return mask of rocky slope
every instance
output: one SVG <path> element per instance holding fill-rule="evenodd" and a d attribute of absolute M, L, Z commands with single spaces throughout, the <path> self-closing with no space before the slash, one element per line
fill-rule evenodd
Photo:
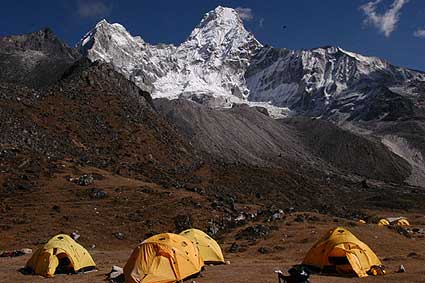
<path fill-rule="evenodd" d="M 247 105 L 237 105 L 228 109 L 212 109 L 204 105 L 183 99 L 170 100 L 166 99 L 155 99 L 154 103 L 157 109 L 169 122 L 177 127 L 197 149 L 226 162 L 235 163 L 241 163 L 269 167 L 281 165 L 314 163 L 314 157 L 308 153 L 297 138 L 293 130 L 268 116 L 267 110 L 263 108 L 254 108 Z"/>
<path fill-rule="evenodd" d="M 154 111 L 149 94 L 142 91 L 107 64 L 103 63 L 93 63 L 83 60 L 72 67 L 61 81 L 48 88 L 37 90 L 9 84 L 0 84 L 0 117 L 2 121 L 0 128 L 0 146 L 26 152 L 30 159 L 39 159 L 43 161 L 68 160 L 81 165 L 103 168 L 124 174 L 140 175 L 140 178 L 153 178 L 161 176 L 167 179 L 168 174 L 174 175 L 176 170 L 188 168 L 194 164 L 196 159 L 189 146 L 172 127 Z M 13 174 L 16 166 L 3 164 Z"/>
<path fill-rule="evenodd" d="M 302 174 L 310 174 L 314 170 L 327 177 L 334 175 L 354 175 L 391 182 L 402 183 L 411 175 L 411 166 L 402 158 L 383 145 L 380 140 L 372 136 L 367 137 L 344 130 L 329 122 L 321 120 L 314 120 L 307 118 L 296 118 L 276 120 L 268 116 L 266 109 L 249 107 L 248 105 L 236 105 L 230 109 L 212 109 L 187 100 L 179 99 L 175 100 L 157 99 L 154 103 L 159 112 L 187 138 L 195 148 L 225 163 L 236 164 L 244 164 L 263 167 L 282 168 Z"/>
<path fill-rule="evenodd" d="M 32 87 L 42 87 L 51 84 L 61 78 L 64 72 L 81 56 L 78 51 L 67 46 L 59 39 L 56 37 L 50 29 L 46 28 L 37 32 L 23 35 L 19 35 L 0 37 L 0 70 L 0 81 L 6 82 L 23 84 Z"/>
<path fill-rule="evenodd" d="M 367 178 L 378 179 L 394 182 L 402 182 L 410 176 L 412 168 L 403 158 L 394 153 L 383 144 L 376 137 L 356 134 L 340 128 L 334 124 L 325 120 L 304 118 L 293 118 L 289 119 L 281 120 L 282 123 L 295 129 L 297 135 L 308 150 L 318 157 L 347 173 L 354 173 Z"/>
<path fill-rule="evenodd" d="M 21 199 L 28 203 L 34 202 L 34 194 L 40 191 L 58 194 L 57 187 L 73 187 L 73 192 L 68 191 L 61 200 L 83 199 L 91 192 L 72 184 L 70 176 L 84 172 L 99 172 L 103 175 L 120 176 L 111 194 L 120 196 L 120 190 L 130 179 L 152 183 L 171 190 L 164 194 L 168 197 L 174 190 L 183 189 L 197 193 L 210 201 L 221 212 L 228 212 L 235 218 L 238 213 L 232 206 L 231 198 L 242 204 L 262 203 L 267 206 L 276 205 L 311 208 L 324 206 L 329 195 L 340 194 L 339 184 L 355 188 L 358 184 L 358 179 L 346 180 L 336 174 L 332 184 L 323 183 L 322 168 L 310 166 L 292 138 L 284 136 L 286 129 L 279 130 L 277 122 L 261 113 L 255 116 L 250 108 L 245 116 L 241 110 L 233 109 L 223 115 L 225 119 L 234 120 L 246 130 L 252 129 L 252 143 L 260 147 L 249 156 L 268 163 L 251 163 L 236 159 L 238 152 L 245 153 L 256 147 L 252 145 L 243 152 L 243 146 L 250 145 L 241 131 L 234 135 L 235 140 L 232 144 L 242 144 L 232 156 L 218 155 L 218 151 L 198 153 L 196 139 L 188 140 L 186 133 L 174 127 L 170 120 L 162 118 L 153 108 L 148 94 L 142 91 L 107 64 L 99 62 L 92 63 L 84 60 L 76 63 L 64 76 L 62 80 L 47 88 L 37 90 L 16 84 L 0 84 L 0 148 L 1 164 L 0 162 L 1 205 Z M 223 137 L 224 142 L 219 143 L 225 153 L 233 151 L 225 141 L 232 140 L 224 124 L 217 129 L 219 135 L 211 141 L 207 140 L 204 148 Z M 135 198 L 130 202 L 118 197 L 107 202 L 108 208 L 128 204 L 134 206 Z M 269 148 L 282 153 L 283 162 L 274 164 L 268 161 L 269 156 L 278 161 L 279 156 L 263 155 Z M 257 130 L 265 133 L 274 129 L 281 133 L 273 138 L 273 132 L 263 139 L 256 134 Z M 263 131 L 254 121 L 271 123 Z M 195 203 L 185 199 L 186 207 L 197 207 Z M 151 212 L 159 210 L 149 203 L 146 209 Z M 45 207 L 42 212 L 48 214 L 51 208 Z M 215 128 L 214 124 L 207 122 L 210 128 Z M 275 144 L 270 144 L 270 140 L 275 140 Z M 286 145 L 278 145 L 282 140 Z M 210 206 L 203 209 L 208 212 Z"/>

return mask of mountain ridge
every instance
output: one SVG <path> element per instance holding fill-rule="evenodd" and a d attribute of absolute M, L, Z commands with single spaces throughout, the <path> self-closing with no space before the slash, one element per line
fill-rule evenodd
<path fill-rule="evenodd" d="M 0 81 L 23 84 L 30 87 L 34 87 L 38 88 L 47 86 L 59 80 L 63 73 L 76 61 L 81 57 L 77 50 L 69 47 L 56 36 L 50 28 L 44 28 L 36 32 L 20 35 L 15 35 L 0 37 L 0 68 L 3 72 L 0 72 Z"/>
<path fill-rule="evenodd" d="M 181 46 L 165 45 L 151 45 L 139 37 L 132 37 L 122 25 L 109 23 L 104 19 L 80 41 L 79 50 L 91 61 L 107 62 L 109 66 L 142 89 L 142 93 L 151 92 L 153 98 L 184 99 L 208 106 L 188 110 L 198 113 L 208 112 L 211 107 L 229 109 L 228 114 L 198 115 L 217 122 L 221 121 L 220 137 L 216 140 L 207 138 L 199 142 L 201 150 L 209 151 L 208 143 L 216 143 L 218 150 L 211 153 L 223 159 L 223 153 L 228 152 L 231 160 L 252 162 L 263 166 L 270 161 L 263 159 L 264 148 L 255 149 L 249 158 L 238 158 L 237 154 L 246 152 L 252 145 L 243 140 L 243 135 L 254 129 L 251 140 L 265 148 L 271 144 L 266 137 L 272 130 L 265 131 L 258 125 L 267 115 L 276 118 L 288 116 L 304 116 L 329 120 L 354 132 L 367 132 L 376 139 L 401 135 L 387 126 L 389 122 L 397 126 L 409 121 L 417 121 L 419 125 L 411 128 L 415 131 L 420 128 L 425 116 L 425 98 L 423 94 L 424 74 L 392 65 L 388 62 L 376 57 L 368 57 L 331 46 L 307 50 L 296 50 L 280 49 L 262 45 L 246 30 L 234 9 L 219 7 L 206 15 L 198 26 Z M 391 150 L 408 161 L 410 166 L 421 169 L 415 183 L 422 182 L 421 163 L 409 157 L 416 150 L 423 152 L 423 136 L 403 131 L 404 142 L 392 137 L 388 144 L 398 143 Z M 234 148 L 230 147 L 231 142 L 223 142 L 231 136 L 230 130 L 225 124 L 243 125 L 247 130 L 238 132 Z M 251 121 L 243 116 L 248 114 L 240 104 L 256 107 L 265 116 Z M 178 109 L 167 108 L 168 114 L 187 119 Z M 189 125 L 187 129 L 195 129 L 204 135 L 203 123 Z M 270 158 L 275 159 L 282 147 L 278 141 Z M 65 69 L 55 80 L 60 82 L 68 75 Z M 56 65 L 55 61 L 42 67 L 49 70 Z M 6 56 L 6 70 L 11 67 Z M 279 128 L 274 134 L 284 136 Z M 30 45 L 27 49 L 33 53 L 35 48 Z M 66 58 L 67 54 L 58 53 L 60 58 Z M 270 129 L 275 127 L 275 123 L 270 123 Z M 232 119 L 230 114 L 239 116 Z M 253 135 L 260 135 L 257 140 Z M 283 139 L 281 144 L 288 144 Z"/>
<path fill-rule="evenodd" d="M 181 96 L 198 99 L 200 94 L 214 105 L 231 106 L 231 100 L 238 101 L 245 101 L 248 94 L 244 81 L 244 73 L 251 57 L 262 45 L 243 26 L 242 21 L 235 10 L 219 6 L 214 10 L 206 14 L 199 24 L 192 32 L 185 41 L 178 46 L 168 45 L 159 45 L 155 46 L 147 44 L 139 37 L 132 37 L 120 24 L 110 24 L 103 20 L 79 42 L 78 48 L 92 60 L 104 60 L 113 64 L 124 74 L 142 88 L 152 92 L 153 97 L 171 97 L 176 98 Z M 130 42 L 127 47 L 121 44 L 126 41 Z"/>
<path fill-rule="evenodd" d="M 102 60 L 112 63 L 118 70 L 140 87 L 152 93 L 153 98 L 184 98 L 214 107 L 230 107 L 234 104 L 246 104 L 265 107 L 276 118 L 285 117 L 295 114 L 316 117 L 321 115 L 339 122 L 347 120 L 362 119 L 357 113 L 366 107 L 362 101 L 365 97 L 370 98 L 374 97 L 374 90 L 364 90 L 371 85 L 378 87 L 406 87 L 411 80 L 425 81 L 425 73 L 393 65 L 381 58 L 365 56 L 334 46 L 297 50 L 281 49 L 261 44 L 253 35 L 245 29 L 243 23 L 236 10 L 219 6 L 206 14 L 201 21 L 181 45 L 149 45 L 140 36 L 132 37 L 122 25 L 109 23 L 104 19 L 79 42 L 78 47 L 90 60 Z M 388 114 L 381 112 L 377 118 Z"/>
<path fill-rule="evenodd" d="M 247 85 L 251 92 L 249 99 L 253 101 L 271 101 L 274 105 L 287 107 L 303 115 L 316 117 L 322 115 L 340 122 L 346 120 L 358 119 L 357 113 L 367 106 L 364 101 L 375 96 L 374 88 L 391 87 L 408 87 L 411 81 L 425 81 L 425 73 L 415 71 L 395 66 L 384 60 L 376 57 L 368 57 L 350 52 L 338 47 L 330 47 L 305 50 L 293 50 L 265 47 L 257 54 L 246 73 Z"/>

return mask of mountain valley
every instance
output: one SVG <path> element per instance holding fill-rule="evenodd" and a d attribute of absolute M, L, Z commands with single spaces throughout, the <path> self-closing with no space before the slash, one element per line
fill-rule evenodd
<path fill-rule="evenodd" d="M 26 35 L 0 36 L 0 247 L 18 248 L 22 245 L 34 247 L 53 233 L 79 231 L 85 244 L 95 246 L 94 251 L 105 264 L 113 265 L 104 256 L 116 249 L 127 250 L 146 237 L 162 231 L 177 231 L 189 225 L 199 227 L 219 239 L 232 261 L 241 260 L 241 255 L 258 256 L 257 250 L 265 245 L 273 246 L 272 256 L 281 261 L 286 249 L 296 247 L 293 257 L 298 257 L 316 237 L 316 230 L 323 231 L 334 222 L 349 226 L 365 235 L 379 235 L 375 223 L 378 217 L 407 214 L 419 228 L 425 227 L 425 72 L 395 66 L 380 58 L 364 56 L 332 46 L 301 50 L 290 50 L 262 44 L 246 29 L 236 10 L 219 6 L 206 14 L 184 42 L 178 45 L 146 43 L 140 36 L 133 36 L 120 24 L 102 20 L 82 38 L 75 48 L 69 47 L 48 28 Z M 415 258 L 396 258 L 377 237 L 372 241 L 389 260 L 391 266 L 408 262 L 415 272 L 408 276 L 423 275 L 423 237 L 404 237 L 401 231 L 387 230 L 382 234 L 389 243 L 406 242 L 407 248 L 399 248 L 404 253 L 415 252 Z M 271 226 L 270 238 L 243 242 L 235 238 L 237 233 L 256 224 Z M 9 282 L 25 282 L 25 277 L 16 278 L 7 270 L 1 269 Z M 229 252 L 234 242 L 243 247 L 240 252 Z M 214 278 L 209 275 L 202 282 L 216 282 Z M 117 231 L 124 234 L 123 240 L 116 237 Z M 278 219 L 273 218 L 276 213 L 284 215 Z M 21 262 L 10 260 L 13 267 Z M 369 223 L 361 227 L 360 219 Z M 270 275 L 264 282 L 273 282 Z M 120 264 L 125 256 L 120 253 Z"/>

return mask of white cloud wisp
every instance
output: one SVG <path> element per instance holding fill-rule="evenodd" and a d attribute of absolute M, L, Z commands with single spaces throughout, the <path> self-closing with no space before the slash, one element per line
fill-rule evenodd
<path fill-rule="evenodd" d="M 367 17 L 364 21 L 365 24 L 370 24 L 374 26 L 382 33 L 387 37 L 389 37 L 393 31 L 397 28 L 397 26 L 403 6 L 409 2 L 409 0 L 394 0 L 390 8 L 385 11 L 381 14 L 377 12 L 377 7 L 383 0 L 378 0 L 374 1 L 371 1 L 359 7 Z"/>

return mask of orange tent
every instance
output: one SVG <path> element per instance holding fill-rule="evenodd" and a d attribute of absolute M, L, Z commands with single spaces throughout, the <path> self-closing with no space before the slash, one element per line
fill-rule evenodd
<path fill-rule="evenodd" d="M 164 233 L 153 236 L 144 241 L 135 249 L 124 267 L 124 274 L 126 283 L 170 283 L 179 281 L 196 274 L 200 272 L 204 264 L 200 256 L 198 248 L 188 239 L 182 236 L 170 233 Z"/>
<path fill-rule="evenodd" d="M 364 243 L 357 238 L 349 231 L 342 227 L 338 227 L 331 230 L 320 240 L 313 246 L 304 258 L 303 264 L 318 267 L 323 273 L 338 273 L 355 274 L 359 277 L 365 277 L 369 274 L 377 275 L 379 274 L 383 274 L 382 264 L 374 252 Z"/>

